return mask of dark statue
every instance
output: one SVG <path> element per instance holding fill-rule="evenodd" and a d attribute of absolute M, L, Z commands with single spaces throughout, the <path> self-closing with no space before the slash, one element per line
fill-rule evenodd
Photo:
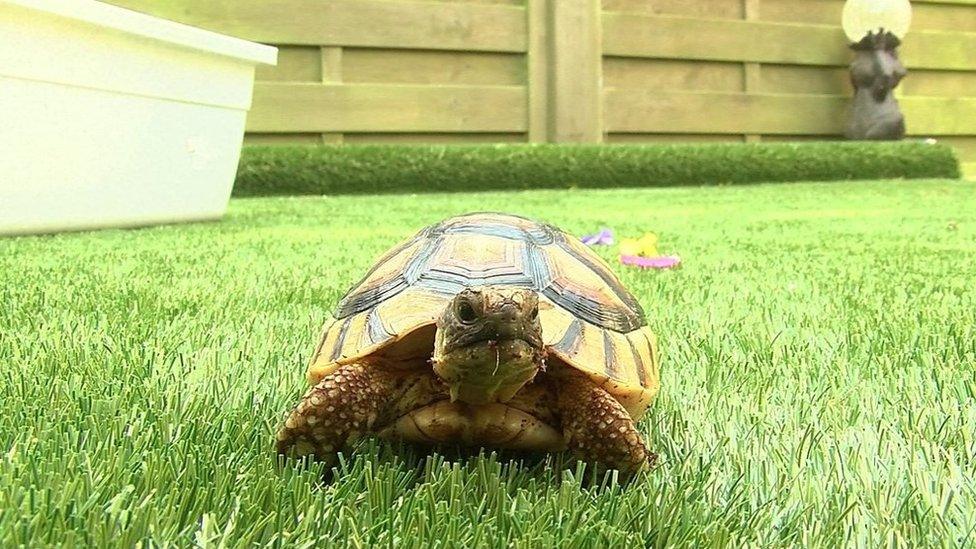
<path fill-rule="evenodd" d="M 899 60 L 896 51 L 901 42 L 895 35 L 882 29 L 877 33 L 869 33 L 860 42 L 850 45 L 856 54 L 850 68 L 851 81 L 855 90 L 855 95 L 846 134 L 847 139 L 864 140 L 897 140 L 903 138 L 906 132 L 904 117 L 892 92 L 908 72 Z"/>

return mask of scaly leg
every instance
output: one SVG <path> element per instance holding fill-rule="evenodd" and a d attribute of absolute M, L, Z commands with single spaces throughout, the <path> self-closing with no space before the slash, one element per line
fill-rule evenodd
<path fill-rule="evenodd" d="M 559 381 L 557 407 L 561 417 L 563 432 L 570 450 L 581 460 L 629 473 L 636 472 L 653 464 L 656 456 L 648 451 L 629 414 L 613 396 L 587 378 L 580 375 L 571 375 Z"/>
<path fill-rule="evenodd" d="M 324 378 L 307 392 L 286 420 L 277 435 L 277 449 L 280 454 L 300 456 L 312 455 L 319 460 L 330 462 L 335 458 L 336 453 L 357 437 L 372 431 L 378 418 L 387 413 L 400 388 L 402 377 L 387 371 L 375 364 L 363 363 L 353 363 L 342 367 Z"/>

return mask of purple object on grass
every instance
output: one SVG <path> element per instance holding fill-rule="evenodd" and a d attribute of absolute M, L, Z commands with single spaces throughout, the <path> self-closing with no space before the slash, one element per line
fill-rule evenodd
<path fill-rule="evenodd" d="M 592 246 L 597 245 L 609 246 L 614 244 L 614 238 L 613 231 L 608 228 L 601 228 L 600 232 L 594 235 L 587 235 L 582 237 L 581 240 L 584 244 Z"/>
<path fill-rule="evenodd" d="M 621 255 L 620 262 L 625 265 L 635 266 L 642 268 L 665 269 L 674 268 L 679 266 L 681 262 L 680 257 L 676 256 L 641 257 L 642 256 Z"/>

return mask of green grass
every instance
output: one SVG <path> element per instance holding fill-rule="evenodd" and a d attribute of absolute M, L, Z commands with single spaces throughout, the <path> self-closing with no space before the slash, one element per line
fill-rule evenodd
<path fill-rule="evenodd" d="M 681 546 L 964 546 L 976 543 L 976 212 L 976 184 L 956 181 L 878 182 L 668 189 L 235 200 L 223 223 L 0 240 L 0 546 L 130 546 L 142 542 L 238 547 L 256 544 L 424 547 Z M 618 271 L 644 304 L 665 353 L 661 395 L 640 426 L 663 461 L 658 470 L 628 486 L 583 484 L 579 472 L 556 474 L 561 458 L 435 455 L 399 444 L 364 442 L 345 460 L 332 482 L 323 482 L 321 467 L 275 466 L 271 449 L 274 427 L 303 390 L 303 367 L 324 316 L 378 253 L 424 224 L 462 211 L 498 209 L 539 217 L 579 234 L 610 225 L 622 236 L 657 230 L 665 253 L 680 253 L 686 265 L 675 272 Z"/>
<path fill-rule="evenodd" d="M 244 148 L 233 193 L 239 196 L 452 192 L 560 188 L 668 187 L 672 186 L 895 178 L 959 178 L 960 168 L 952 148 L 915 141 L 895 142 L 824 142 L 790 143 L 640 145 L 511 144 L 467 146 L 394 146 L 372 145 L 348 146 L 257 146 Z"/>

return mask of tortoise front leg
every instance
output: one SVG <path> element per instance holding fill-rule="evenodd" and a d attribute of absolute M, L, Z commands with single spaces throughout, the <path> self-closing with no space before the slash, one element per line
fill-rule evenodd
<path fill-rule="evenodd" d="M 286 420 L 277 435 L 277 449 L 280 454 L 300 456 L 311 455 L 320 460 L 330 462 L 335 458 L 336 453 L 357 437 L 372 431 L 377 419 L 384 415 L 393 403 L 400 384 L 398 376 L 368 363 L 361 362 L 343 366 L 323 379 L 305 394 Z"/>
<path fill-rule="evenodd" d="M 591 380 L 580 375 L 572 375 L 561 381 L 558 391 L 557 406 L 561 418 L 563 431 L 570 450 L 581 460 L 621 471 L 625 473 L 633 473 L 650 466 L 657 457 L 647 449 L 639 432 L 629 414 L 615 398 Z"/>

